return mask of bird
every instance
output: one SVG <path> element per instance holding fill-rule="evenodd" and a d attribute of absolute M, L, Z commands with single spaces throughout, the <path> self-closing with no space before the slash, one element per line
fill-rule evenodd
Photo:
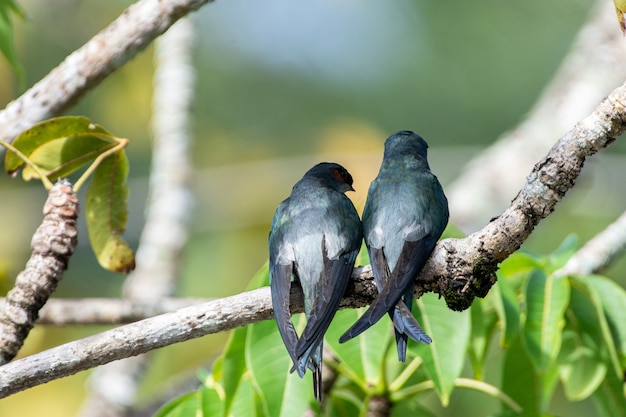
<path fill-rule="evenodd" d="M 321 402 L 322 398 L 322 360 L 323 338 L 337 310 L 349 282 L 362 241 L 362 228 L 359 216 L 353 204 L 345 193 L 353 190 L 353 178 L 345 168 L 336 163 L 322 162 L 311 168 L 294 186 L 289 197 L 281 202 L 274 215 L 269 235 L 269 258 L 270 286 L 274 314 L 280 335 L 294 365 L 290 372 L 296 371 L 301 378 L 309 368 L 312 372 L 314 397 Z M 290 314 L 290 293 L 292 278 L 300 283 L 303 294 L 306 323 L 301 336 L 297 335 Z"/>
<path fill-rule="evenodd" d="M 383 159 L 378 175 L 370 185 L 362 217 L 363 232 L 378 293 L 368 309 L 340 338 L 341 344 L 355 337 L 377 322 L 387 312 L 394 323 L 398 358 L 401 362 L 405 362 L 408 337 L 418 342 L 429 344 L 432 340 L 424 331 L 411 313 L 413 298 L 413 286 L 416 278 L 425 264 L 447 224 L 449 216 L 448 201 L 436 176 L 431 173 L 427 158 L 428 145 L 422 137 L 411 131 L 406 130 L 395 133 L 386 139 Z"/>

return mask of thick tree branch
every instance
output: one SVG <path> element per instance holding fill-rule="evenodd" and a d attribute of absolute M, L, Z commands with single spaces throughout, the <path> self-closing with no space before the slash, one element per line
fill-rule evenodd
<path fill-rule="evenodd" d="M 211 0 L 141 0 L 126 9 L 119 17 L 80 48 L 71 54 L 45 77 L 0 112 L 0 139 L 10 141 L 21 132 L 31 127 L 38 122 L 60 114 L 111 73 L 122 66 L 150 44 L 154 39 L 163 33 L 181 17 L 199 8 Z"/>
<path fill-rule="evenodd" d="M 573 186 L 586 158 L 614 141 L 626 129 L 626 85 L 622 85 L 611 93 L 596 109 L 556 143 L 545 158 L 535 165 L 524 186 L 507 210 L 479 231 L 463 239 L 446 239 L 437 246 L 416 284 L 417 294 L 432 291 L 442 294 L 451 308 L 460 310 L 468 307 L 475 296 L 485 296 L 495 280 L 495 271 L 499 263 L 520 247 L 541 219 L 549 215 L 568 190 Z M 271 318 L 272 312 L 269 288 L 265 287 L 230 297 L 190 307 L 118 328 L 42 352 L 0 367 L 0 398 L 39 384 L 126 357 L 132 356 L 171 344 Z M 355 268 L 352 281 L 341 307 L 359 307 L 369 303 L 376 292 L 369 267 Z M 295 287 L 292 292 L 293 312 L 303 311 L 300 292 Z"/>

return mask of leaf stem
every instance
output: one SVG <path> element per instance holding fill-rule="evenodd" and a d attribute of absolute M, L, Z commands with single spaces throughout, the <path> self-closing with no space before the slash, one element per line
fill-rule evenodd
<path fill-rule="evenodd" d="M 392 392 L 398 391 L 405 385 L 408 380 L 421 365 L 422 365 L 423 361 L 419 356 L 416 356 L 404 369 L 401 373 L 389 386 L 389 390 Z"/>
<path fill-rule="evenodd" d="M 104 159 L 113 154 L 121 150 L 126 147 L 128 143 L 128 139 L 114 138 L 118 143 L 117 145 L 102 153 L 98 156 L 81 176 L 75 183 L 74 188 L 76 193 L 87 179 Z"/>
<path fill-rule="evenodd" d="M 0 144 L 6 148 L 10 151 L 14 153 L 32 169 L 38 175 L 44 186 L 47 191 L 51 189 L 53 185 L 44 172 L 25 155 L 20 151 L 12 145 L 7 142 L 3 140 L 0 140 Z"/>

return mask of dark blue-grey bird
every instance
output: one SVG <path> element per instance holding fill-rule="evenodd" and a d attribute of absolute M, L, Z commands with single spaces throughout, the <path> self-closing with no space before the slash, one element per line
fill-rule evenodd
<path fill-rule="evenodd" d="M 280 204 L 274 216 L 269 236 L 270 268 L 270 282 L 274 314 L 280 334 L 294 364 L 291 372 L 296 370 L 301 378 L 309 368 L 313 373 L 314 397 L 321 401 L 321 371 L 323 339 L 347 287 L 362 240 L 362 229 L 359 217 L 352 203 L 343 193 L 352 190 L 353 179 L 346 169 L 339 164 L 323 162 L 311 168 L 293 188 L 290 196 Z M 306 325 L 300 338 L 296 332 L 290 316 L 290 291 L 292 278 L 299 281 L 303 290 Z"/>
<path fill-rule="evenodd" d="M 377 288 L 379 293 L 366 312 L 339 338 L 342 343 L 358 335 L 374 324 L 387 312 L 394 323 L 399 361 L 406 361 L 407 338 L 428 344 L 432 341 L 415 319 L 411 312 L 414 282 L 434 248 L 448 221 L 448 203 L 437 177 L 431 173 L 427 159 L 427 144 L 423 138 L 410 131 L 401 131 L 386 139 L 383 161 L 376 179 L 371 183 L 363 214 L 363 232 Z"/>

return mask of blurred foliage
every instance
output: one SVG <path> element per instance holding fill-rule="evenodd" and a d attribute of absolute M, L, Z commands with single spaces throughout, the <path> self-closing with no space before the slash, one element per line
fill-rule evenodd
<path fill-rule="evenodd" d="M 196 140 L 194 147 L 196 209 L 191 215 L 192 237 L 185 255 L 180 295 L 216 297 L 238 293 L 267 257 L 267 235 L 273 211 L 308 167 L 321 160 L 335 160 L 345 165 L 355 178 L 356 193 L 350 194 L 358 209 L 362 209 L 367 189 L 379 166 L 384 139 L 393 131 L 413 128 L 431 143 L 432 166 L 446 187 L 470 156 L 521 120 L 556 69 L 592 5 L 592 0 L 529 0 L 524 2 L 436 0 L 292 3 L 281 0 L 254 2 L 235 0 L 209 4 L 193 15 L 197 25 L 197 81 L 194 128 Z M 79 101 L 69 112 L 83 115 L 132 140 L 128 148 L 130 188 L 127 239 L 135 246 L 142 226 L 150 158 L 150 117 L 153 65 L 150 47 Z M 14 22 L 17 57 L 25 69 L 25 86 L 32 85 L 121 13 L 130 1 L 70 0 L 23 0 L 18 3 L 29 19 Z M 550 217 L 541 223 L 523 248 L 536 253 L 549 253 L 573 229 L 584 242 L 612 221 L 626 204 L 624 144 L 619 141 L 587 162 L 582 178 Z M 40 220 L 45 194 L 37 186 L 0 178 L 2 237 L 0 241 L 0 264 L 9 281 L 26 263 L 30 238 Z M 15 395 L 0 402 L 0 414 L 65 416 L 74 414 L 84 394 L 84 373 Z M 55 296 L 63 297 L 118 296 L 124 276 L 103 272 L 87 246 L 86 229 L 83 222 L 77 251 Z M 224 334 L 164 350 L 143 390 L 148 399 L 168 384 L 166 376 L 195 369 L 223 347 Z M 498 410 L 499 402 L 464 389 L 454 389 L 447 409 L 441 408 L 438 396 L 429 390 L 418 397 L 437 415 L 458 415 L 468 408 Z M 23 354 L 35 352 L 101 329 L 43 329 L 30 336 Z M 23 91 L 10 66 L 0 61 L 0 103 L 7 104 Z M 558 386 L 554 394 L 554 407 L 562 416 L 585 410 L 593 414 L 589 399 L 574 406 L 564 400 L 566 393 Z M 476 353 L 469 355 L 474 369 L 487 360 L 504 363 L 491 341 L 484 360 Z M 621 259 L 605 273 L 625 285 L 626 260 Z M 515 324 L 509 317 L 505 331 L 511 349 L 524 348 L 515 340 Z M 499 378 L 501 369 L 483 368 L 484 378 Z M 186 358 L 170 368 L 167 357 Z M 255 395 L 251 384 L 243 386 L 249 397 Z M 1 281 L 1 290 L 8 291 L 11 282 Z M 417 405 L 405 403 L 404 409 L 413 410 Z M 463 375 L 472 376 L 466 365 Z M 469 346 L 480 344 L 473 337 Z"/>
<path fill-rule="evenodd" d="M 13 15 L 23 18 L 24 16 L 23 12 L 17 4 L 17 3 L 12 0 L 0 0 L 0 52 L 7 61 L 20 81 L 23 81 L 24 71 L 22 66 L 18 59 L 14 43 L 13 22 Z"/>
<path fill-rule="evenodd" d="M 598 417 L 626 416 L 626 402 L 622 377 L 626 368 L 626 291 L 604 276 L 555 277 L 551 274 L 566 263 L 577 247 L 577 240 L 569 236 L 557 250 L 545 257 L 519 252 L 503 262 L 495 289 L 485 298 L 476 300 L 469 310 L 459 313 L 447 309 L 444 302 L 432 293 L 418 299 L 414 313 L 434 342 L 429 345 L 410 343 L 406 364 L 400 364 L 396 359 L 391 320 L 384 319 L 353 341 L 343 344 L 338 343 L 339 336 L 359 317 L 359 311 L 351 309 L 339 311 L 324 338 L 334 357 L 328 363 L 338 374 L 320 416 L 364 415 L 369 402 L 373 396 L 385 396 L 393 405 L 391 416 L 427 416 L 442 415 L 429 408 L 426 393 L 434 390 L 442 407 L 449 407 L 452 391 L 471 389 L 497 400 L 501 404 L 490 409 L 478 406 L 464 410 L 463 416 L 533 416 L 562 414 L 554 403 L 555 389 L 560 385 L 568 401 L 576 402 L 593 398 Z M 289 373 L 291 364 L 274 322 L 270 320 L 234 330 L 222 356 L 216 360 L 212 372 L 202 377 L 203 386 L 194 393 L 188 393 L 164 406 L 157 415 L 163 417 L 198 415 L 207 416 L 300 416 L 307 408 L 320 409 L 313 398 L 310 374 L 303 379 Z M 253 281 L 252 286 L 268 285 L 269 278 L 266 266 Z M 573 417 L 591 415 L 587 406 L 566 415 Z M 299 314 L 294 322 L 303 321 Z"/>

